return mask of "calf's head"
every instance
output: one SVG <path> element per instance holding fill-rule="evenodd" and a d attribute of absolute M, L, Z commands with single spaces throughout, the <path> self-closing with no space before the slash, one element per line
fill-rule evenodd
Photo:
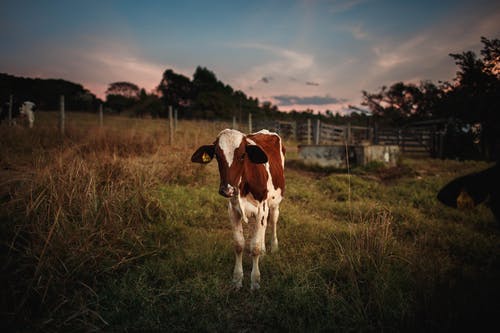
<path fill-rule="evenodd" d="M 253 163 L 260 164 L 268 162 L 268 158 L 262 148 L 249 139 L 242 133 L 236 130 L 226 129 L 219 133 L 216 140 L 213 144 L 199 147 L 191 157 L 192 162 L 205 164 L 208 163 L 215 157 L 218 163 L 220 178 L 219 194 L 225 197 L 232 197 L 239 194 L 239 187 L 245 172 Z"/>

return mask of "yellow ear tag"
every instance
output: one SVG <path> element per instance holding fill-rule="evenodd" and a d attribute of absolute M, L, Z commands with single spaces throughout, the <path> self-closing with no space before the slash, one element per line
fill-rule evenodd
<path fill-rule="evenodd" d="M 204 152 L 202 156 L 202 160 L 205 164 L 206 163 L 210 162 L 211 158 L 210 155 L 205 152 Z"/>

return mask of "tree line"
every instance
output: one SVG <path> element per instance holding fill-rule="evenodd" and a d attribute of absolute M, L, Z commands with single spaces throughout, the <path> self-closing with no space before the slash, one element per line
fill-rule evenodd
<path fill-rule="evenodd" d="M 277 107 L 272 105 L 268 102 L 260 103 L 258 99 L 248 96 L 240 90 L 235 90 L 229 85 L 225 84 L 216 77 L 215 73 L 204 67 L 198 66 L 191 79 L 170 69 L 165 70 L 159 84 L 153 93 L 148 94 L 133 83 L 127 82 L 115 82 L 110 84 L 106 92 L 106 104 L 109 109 L 121 112 L 126 110 L 138 116 L 150 115 L 154 117 L 166 117 L 168 111 L 167 107 L 171 106 L 178 111 L 179 117 L 187 119 L 231 119 L 236 116 L 241 122 L 250 113 L 256 116 L 278 117 L 280 114 Z"/>
<path fill-rule="evenodd" d="M 79 84 L 60 79 L 47 79 L 18 77 L 0 72 L 0 101 L 2 106 L 10 100 L 12 94 L 14 106 L 20 105 L 23 102 L 28 100 L 36 103 L 38 109 L 45 110 L 55 110 L 59 108 L 60 99 L 60 95 L 65 95 L 65 102 L 68 109 L 87 111 L 96 110 L 101 101 L 96 96 Z M 18 111 L 16 107 L 12 111 Z"/>
<path fill-rule="evenodd" d="M 243 91 L 234 89 L 217 78 L 215 73 L 204 67 L 197 67 L 191 79 L 170 69 L 165 70 L 158 85 L 154 91 L 149 93 L 132 82 L 114 82 L 109 84 L 104 102 L 106 112 L 126 113 L 135 116 L 167 117 L 169 105 L 177 110 L 180 118 L 191 119 L 231 119 L 235 116 L 239 122 L 244 121 L 250 112 L 256 119 L 265 118 L 299 120 L 314 117 L 333 123 L 342 124 L 349 122 L 354 125 L 375 124 L 400 127 L 419 120 L 440 119 L 454 119 L 456 126 L 481 124 L 481 141 L 488 146 L 486 155 L 491 155 L 499 144 L 500 120 L 500 40 L 481 37 L 482 47 L 479 55 L 471 51 L 450 55 L 458 67 L 455 78 L 450 82 L 439 82 L 423 81 L 418 84 L 401 82 L 382 87 L 376 92 L 362 91 L 362 108 L 354 106 L 349 114 L 341 114 L 328 111 L 316 115 L 313 110 L 293 110 L 289 112 L 280 112 L 277 106 L 246 95 Z M 64 80 L 20 78 L 7 74 L 0 74 L 0 97 L 3 104 L 8 100 L 11 93 L 17 101 L 33 100 L 41 110 L 57 110 L 60 95 L 65 95 L 67 110 L 97 110 L 99 104 L 103 102 L 81 85 Z"/>

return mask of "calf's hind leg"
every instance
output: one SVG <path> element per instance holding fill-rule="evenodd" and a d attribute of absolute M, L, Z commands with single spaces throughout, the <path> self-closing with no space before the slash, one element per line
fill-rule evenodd
<path fill-rule="evenodd" d="M 257 216 L 255 223 L 255 227 L 253 236 L 251 242 L 251 246 L 250 246 L 252 258 L 251 284 L 251 290 L 256 290 L 260 288 L 260 279 L 259 260 L 260 256 L 265 249 L 262 245 L 265 238 L 265 233 L 267 225 L 268 211 L 269 210 L 265 210 Z"/>
<path fill-rule="evenodd" d="M 276 252 L 278 249 L 277 228 L 277 223 L 279 215 L 279 206 L 275 206 L 270 208 L 269 216 L 269 220 L 271 225 L 272 236 L 271 241 L 271 252 Z"/>

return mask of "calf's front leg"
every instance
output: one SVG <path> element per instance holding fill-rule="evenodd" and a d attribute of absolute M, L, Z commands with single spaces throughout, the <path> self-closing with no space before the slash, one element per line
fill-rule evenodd
<path fill-rule="evenodd" d="M 243 277 L 242 256 L 245 243 L 243 232 L 242 220 L 240 215 L 234 209 L 233 210 L 230 203 L 229 208 L 229 216 L 232 227 L 233 233 L 234 244 L 235 262 L 233 273 L 233 279 L 232 281 L 236 289 L 240 289 L 242 286 Z"/>

